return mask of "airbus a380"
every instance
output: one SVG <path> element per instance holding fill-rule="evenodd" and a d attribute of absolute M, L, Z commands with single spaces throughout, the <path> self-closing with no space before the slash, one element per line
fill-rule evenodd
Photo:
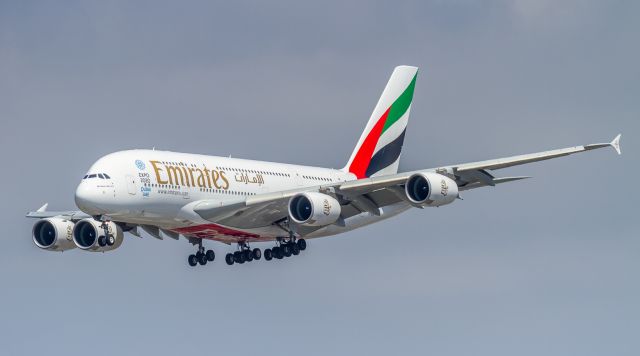
<path fill-rule="evenodd" d="M 227 265 L 240 264 L 260 259 L 271 260 L 297 255 L 307 247 L 306 239 L 335 235 L 390 218 L 412 208 L 437 207 L 453 203 L 462 191 L 520 180 L 528 177 L 496 177 L 493 171 L 509 167 L 611 146 L 620 155 L 620 134 L 609 143 L 599 143 L 476 162 L 450 165 L 408 172 L 398 173 L 398 166 L 412 103 L 418 68 L 410 66 L 400 66 L 395 68 L 354 150 L 344 168 L 333 169 L 155 150 L 128 150 L 109 154 L 97 160 L 82 179 L 75 192 L 75 202 L 80 211 L 47 211 L 47 204 L 26 216 L 39 219 L 33 226 L 32 235 L 35 245 L 45 250 L 62 251 L 77 248 L 84 251 L 99 252 L 114 250 L 122 244 L 125 232 L 140 237 L 140 229 L 158 239 L 184 237 L 198 249 L 188 257 L 189 266 L 204 265 L 216 258 L 214 250 L 205 250 L 203 240 L 212 240 L 237 245 L 236 251 L 225 255 Z M 263 250 L 249 247 L 258 242 L 271 242 L 270 247 Z"/>

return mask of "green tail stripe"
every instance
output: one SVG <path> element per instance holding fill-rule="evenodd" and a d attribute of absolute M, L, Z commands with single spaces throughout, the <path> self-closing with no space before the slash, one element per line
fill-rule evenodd
<path fill-rule="evenodd" d="M 415 85 L 417 77 L 417 72 L 410 84 L 391 106 L 387 119 L 383 128 L 382 133 L 383 133 L 405 114 L 409 107 L 412 101 Z"/>

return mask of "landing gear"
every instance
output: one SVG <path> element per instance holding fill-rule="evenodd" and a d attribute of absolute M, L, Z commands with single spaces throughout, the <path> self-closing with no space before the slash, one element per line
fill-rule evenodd
<path fill-rule="evenodd" d="M 246 262 L 251 262 L 255 260 L 260 260 L 262 256 L 262 252 L 259 248 L 255 248 L 252 250 L 246 242 L 238 242 L 238 248 L 239 250 L 232 253 L 228 253 L 225 257 L 225 260 L 228 265 L 232 265 L 235 263 L 242 264 Z"/>
<path fill-rule="evenodd" d="M 296 239 L 292 237 L 288 239 L 278 239 L 278 245 L 274 246 L 273 248 L 264 250 L 264 254 L 265 260 L 270 261 L 275 258 L 276 259 L 282 259 L 286 257 L 295 256 L 299 255 L 301 251 L 305 250 L 307 245 L 304 239 Z"/>
<path fill-rule="evenodd" d="M 103 215 L 99 217 L 101 222 L 102 222 L 101 226 L 102 230 L 103 228 L 104 236 L 100 236 L 98 239 L 98 243 L 100 247 L 111 246 L 112 246 L 116 243 L 115 237 L 111 232 L 108 225 L 109 219 L 105 216 Z"/>
<path fill-rule="evenodd" d="M 212 250 L 205 250 L 202 244 L 201 238 L 198 242 L 198 251 L 194 254 L 188 255 L 188 263 L 192 268 L 199 264 L 203 266 L 209 262 L 213 262 L 215 259 L 215 252 Z M 109 240 L 107 239 L 105 244 L 109 244 Z M 115 243 L 115 240 L 112 242 Z"/>

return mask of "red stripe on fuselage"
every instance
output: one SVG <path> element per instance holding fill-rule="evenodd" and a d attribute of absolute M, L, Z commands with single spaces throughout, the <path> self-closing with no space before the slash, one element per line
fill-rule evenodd
<path fill-rule="evenodd" d="M 193 236 L 200 238 L 215 238 L 219 235 L 229 236 L 241 239 L 246 238 L 259 238 L 260 235 L 255 234 L 229 228 L 215 224 L 205 224 L 201 225 L 191 226 L 185 227 L 172 229 L 172 231 L 185 235 Z"/>
<path fill-rule="evenodd" d="M 379 119 L 367 136 L 363 142 L 349 168 L 349 172 L 355 174 L 358 179 L 366 178 L 366 172 L 369 165 L 370 161 L 383 129 L 388 115 L 391 108 L 389 107 Z"/>

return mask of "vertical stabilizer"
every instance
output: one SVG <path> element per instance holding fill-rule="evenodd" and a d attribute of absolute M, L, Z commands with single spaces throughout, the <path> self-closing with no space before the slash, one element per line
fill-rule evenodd
<path fill-rule="evenodd" d="M 402 146 L 409 117 L 418 68 L 410 66 L 398 66 L 394 70 L 347 164 L 343 169 L 356 175 L 358 179 L 374 176 L 378 176 L 397 173 Z"/>

